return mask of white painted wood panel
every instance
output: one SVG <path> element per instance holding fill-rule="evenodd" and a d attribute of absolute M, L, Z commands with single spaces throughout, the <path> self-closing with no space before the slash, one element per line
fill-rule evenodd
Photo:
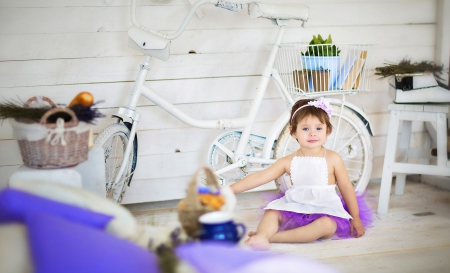
<path fill-rule="evenodd" d="M 147 84 L 175 105 L 203 103 L 203 101 L 214 102 L 249 100 L 254 96 L 256 90 L 259 77 L 237 77 L 235 78 L 197 79 L 173 81 L 152 81 Z M 97 105 L 109 116 L 115 112 L 115 107 L 121 106 L 126 102 L 132 86 L 131 82 L 124 83 L 88 84 L 57 86 L 21 87 L 7 88 L 0 88 L 0 93 L 13 93 L 14 95 L 8 100 L 17 102 L 24 101 L 36 94 L 45 94 L 57 103 L 67 104 L 79 91 L 88 91 L 92 93 L 97 101 L 105 101 Z M 388 113 L 387 105 L 393 100 L 387 95 L 387 81 L 372 78 L 372 90 L 386 90 L 379 92 L 375 91 L 365 92 L 345 97 L 348 101 L 359 107 L 368 114 Z M 139 130 L 148 129 L 157 129 L 168 128 L 165 120 L 158 123 L 153 113 L 146 113 L 139 126 Z M 12 129 L 7 121 L 0 124 L 0 139 L 12 139 Z M 270 81 L 265 99 L 274 99 L 280 97 Z M 142 107 L 155 105 L 142 97 L 137 104 Z M 94 132 L 98 133 L 105 125 L 105 121 L 101 120 L 94 128 Z M 187 128 L 181 121 L 178 125 Z M 162 110 L 159 115 L 164 115 Z M 148 122 L 153 122 L 145 127 Z M 139 112 L 143 111 L 138 107 Z"/>
<path fill-rule="evenodd" d="M 82 83 L 134 81 L 138 72 L 140 63 L 144 60 L 142 56 L 133 56 L 129 57 L 116 57 L 69 59 L 41 60 L 0 62 L 0 87 L 59 85 L 75 84 Z M 243 52 L 241 53 L 193 54 L 172 56 L 166 64 L 156 59 L 151 60 L 151 65 L 154 69 L 148 75 L 147 80 L 158 80 L 215 77 L 224 77 L 261 75 L 269 54 L 265 52 Z M 434 58 L 434 47 L 430 46 L 422 47 L 403 47 L 385 48 L 386 52 L 379 48 L 374 48 L 371 63 L 372 67 L 382 66 L 384 62 L 403 58 L 414 54 L 417 58 L 426 59 Z M 16 71 L 22 71 L 19 75 Z"/>
<path fill-rule="evenodd" d="M 35 33 L 95 32 L 108 31 L 126 31 L 132 25 L 128 6 L 105 6 L 99 7 L 86 7 L 80 6 L 44 8 L 3 8 L 0 12 L 0 34 Z M 396 25 L 415 23 L 420 24 L 434 23 L 436 19 L 436 8 L 435 1 L 411 1 L 406 4 L 402 2 L 393 1 L 380 3 L 374 2 L 351 3 L 346 5 L 342 2 L 317 3 L 313 2 L 309 3 L 310 11 L 307 27 L 324 26 L 344 26 L 361 25 L 361 18 L 364 18 L 365 25 L 381 25 L 385 24 Z M 223 29 L 248 27 L 252 28 L 267 27 L 271 25 L 270 21 L 261 19 L 253 20 L 248 16 L 247 12 L 235 13 L 208 5 L 203 5 L 202 10 L 205 15 L 201 18 L 194 16 L 189 24 L 187 29 L 205 29 L 216 28 Z M 143 6 L 137 9 L 137 19 L 143 25 L 153 29 L 164 31 L 173 31 L 177 29 L 191 6 Z M 301 26 L 300 22 L 292 21 L 292 25 Z M 383 19 L 379 19 L 382 14 Z"/>
<path fill-rule="evenodd" d="M 0 7 L 5 8 L 13 8 L 36 7 L 42 8 L 55 7 L 68 7 L 79 6 L 83 7 L 114 6 L 129 6 L 131 0 L 78 0 L 75 2 L 72 0 L 17 0 L 13 1 L 7 0 L 0 0 Z M 138 6 L 190 6 L 189 2 L 185 0 L 173 0 L 165 3 L 152 0 L 138 0 Z M 260 0 L 261 3 L 282 4 L 295 4 L 302 3 L 308 5 L 312 3 L 318 3 L 323 4 L 337 2 L 334 0 L 306 0 L 302 1 L 296 0 Z M 379 3 L 393 1 L 391 0 L 347 0 L 346 3 L 376 2 Z M 235 0 L 234 3 L 248 3 L 248 0 Z M 396 0 L 396 2 L 409 2 L 412 0 Z M 429 0 L 421 0 L 424 1 L 431 1 Z"/>
<path fill-rule="evenodd" d="M 218 136 L 223 131 L 215 130 L 205 130 L 192 128 L 187 129 L 155 130 L 140 132 L 138 136 L 139 140 L 138 162 L 147 161 L 151 162 L 154 160 L 147 156 L 152 156 L 165 154 L 175 158 L 179 156 L 174 154 L 185 153 L 200 152 L 204 154 L 202 158 L 206 159 L 208 149 L 214 138 Z M 21 158 L 16 140 L 5 140 L 0 142 L 0 150 L 6 154 L 11 155 L 8 157 L 0 157 L 0 166 L 5 165 L 15 165 L 22 164 Z M 379 158 L 384 159 L 386 141 L 387 135 L 383 135 L 371 138 L 374 152 L 374 158 Z M 413 131 L 410 144 L 410 148 L 420 148 L 427 134 L 425 131 Z M 267 122 L 254 125 L 261 131 L 267 131 L 272 123 Z M 205 162 L 196 159 L 196 164 L 201 164 Z M 144 179 L 147 175 L 139 176 L 137 171 L 136 178 L 140 177 Z"/>
<path fill-rule="evenodd" d="M 4 42 L 0 43 L 0 60 L 5 61 L 30 60 L 37 60 L 77 58 L 93 58 L 119 56 L 143 56 L 140 52 L 127 47 L 128 36 L 126 32 L 99 32 L 83 33 L 29 34 L 6 34 L 0 35 L 0 39 Z M 294 27 L 286 29 L 283 42 L 294 42 L 309 43 L 312 36 L 318 33 L 325 35 L 331 33 L 335 43 L 356 43 L 373 44 L 384 47 L 391 46 L 403 46 L 408 44 L 416 46 L 433 46 L 435 38 L 435 25 L 425 24 L 423 25 L 404 25 L 386 26 L 310 27 L 304 28 Z M 269 51 L 269 45 L 273 43 L 277 29 L 274 25 L 267 28 L 255 29 L 189 30 L 171 43 L 171 54 L 187 54 L 191 49 L 200 54 L 224 52 L 244 52 Z M 416 35 L 401 36 L 397 33 L 415 33 Z M 245 45 L 242 41 L 248 41 Z M 56 43 L 58 47 L 54 47 Z"/>
<path fill-rule="evenodd" d="M 437 4 L 437 13 L 436 34 L 437 32 L 436 39 L 436 53 L 435 62 L 438 64 L 442 64 L 445 66 L 450 66 L 450 37 L 446 34 L 450 32 L 450 19 L 447 14 L 450 12 L 450 1 L 438 0 L 436 4 Z M 450 74 L 442 76 L 444 84 L 449 85 L 450 81 Z"/>
<path fill-rule="evenodd" d="M 241 77 L 188 79 L 172 80 L 147 81 L 146 85 L 158 93 L 167 100 L 174 104 L 180 104 L 208 102 L 234 101 L 239 100 L 248 100 L 253 98 L 257 89 L 260 78 L 259 76 L 243 76 Z M 96 106 L 100 108 L 108 108 L 122 106 L 127 103 L 131 90 L 133 86 L 133 82 L 114 82 L 112 83 L 99 83 L 68 85 L 42 86 L 0 88 L 0 93 L 5 92 L 9 92 L 14 94 L 9 100 L 19 102 L 24 101 L 37 93 L 44 93 L 56 103 L 67 104 L 81 91 L 90 91 L 94 96 L 96 101 L 102 101 Z M 279 94 L 271 80 L 265 94 L 265 98 L 269 99 L 279 98 Z M 138 100 L 138 106 L 143 106 L 154 105 L 154 103 L 143 97 Z"/>
<path fill-rule="evenodd" d="M 140 180 L 134 179 L 131 187 L 127 190 L 127 194 L 125 195 L 124 204 L 134 203 L 151 202 L 166 200 L 179 199 L 185 195 L 184 189 L 190 178 L 193 172 L 181 177 L 157 178 L 159 179 L 152 178 Z M 9 166 L 0 166 L 0 189 L 6 186 L 8 179 L 14 171 L 18 169 L 20 165 L 13 165 Z M 379 179 L 382 174 L 384 155 L 380 157 L 374 157 L 371 179 Z M 141 157 L 137 161 L 142 162 Z M 379 148 L 384 150 L 384 146 Z M 203 156 L 198 154 L 199 158 Z"/>
<path fill-rule="evenodd" d="M 80 0 L 76 1 L 62 0 L 0 0 L 0 102 L 7 100 L 25 100 L 34 95 L 45 95 L 60 103 L 68 103 L 79 91 L 89 91 L 99 100 L 105 100 L 99 107 L 103 113 L 110 115 L 125 103 L 143 57 L 139 52 L 127 48 L 127 29 L 131 26 L 128 0 Z M 167 63 L 152 59 L 152 69 L 146 83 L 184 111 L 198 118 L 235 117 L 246 113 L 257 87 L 258 77 L 264 67 L 270 45 L 277 30 L 268 20 L 251 20 L 246 13 L 234 13 L 208 6 L 202 6 L 203 18 L 194 16 L 185 33 L 172 43 L 171 56 Z M 297 21 L 287 28 L 284 42 L 308 42 L 313 34 L 331 34 L 336 43 L 376 43 L 372 53 L 371 70 L 387 61 L 397 62 L 406 57 L 415 61 L 434 60 L 436 35 L 436 0 L 412 0 L 390 1 L 384 0 L 342 1 L 322 0 L 308 1 L 286 0 L 262 0 L 267 3 L 306 3 L 311 7 L 310 18 L 304 30 Z M 223 131 L 192 128 L 169 115 L 144 98 L 138 102 L 140 112 L 144 117 L 138 127 L 140 143 L 138 166 L 133 187 L 129 189 L 124 201 L 128 203 L 180 198 L 184 193 L 182 187 L 196 168 L 205 161 L 208 142 Z M 375 159 L 372 178 L 380 177 L 381 173 L 389 118 L 388 104 L 391 100 L 387 92 L 388 82 L 374 76 L 370 78 L 371 92 L 346 97 L 346 99 L 364 110 L 370 118 L 376 137 L 372 138 Z M 173 0 L 165 5 L 153 0 L 139 0 L 138 18 L 142 23 L 164 32 L 174 32 L 190 5 L 188 0 Z M 6 184 L 7 179 L 22 162 L 8 121 L 0 125 L 0 186 Z M 254 133 L 265 135 L 272 122 L 284 109 L 272 82 L 263 101 L 263 106 L 254 128 Z M 424 135 L 423 125 L 417 123 L 413 128 L 413 145 L 420 145 Z M 109 118 L 99 120 L 93 131 L 97 133 L 107 125 Z M 193 49 L 198 54 L 186 54 Z"/>

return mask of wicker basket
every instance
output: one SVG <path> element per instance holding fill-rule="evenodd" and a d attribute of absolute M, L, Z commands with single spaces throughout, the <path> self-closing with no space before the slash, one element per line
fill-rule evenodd
<path fill-rule="evenodd" d="M 32 168 L 43 169 L 53 169 L 73 166 L 85 161 L 88 159 L 89 128 L 86 124 L 79 122 L 74 112 L 67 108 L 52 108 L 42 116 L 39 123 L 18 119 L 11 122 L 18 142 L 24 165 Z M 47 119 L 52 115 L 59 112 L 64 112 L 71 116 L 71 120 L 65 123 L 62 118 L 58 119 L 57 123 L 47 123 Z M 53 106 L 53 102 L 47 101 Z"/>
<path fill-rule="evenodd" d="M 178 216 L 182 227 L 188 236 L 192 238 L 198 238 L 200 228 L 200 224 L 198 221 L 199 217 L 205 213 L 214 211 L 213 207 L 202 205 L 198 197 L 197 181 L 199 176 L 201 172 L 204 172 L 206 176 L 206 184 L 209 188 L 213 188 L 215 190 L 219 190 L 219 184 L 215 175 L 211 169 L 207 167 L 201 167 L 194 175 L 191 180 L 189 185 L 186 197 L 180 202 L 184 202 L 184 206 L 178 207 Z"/>

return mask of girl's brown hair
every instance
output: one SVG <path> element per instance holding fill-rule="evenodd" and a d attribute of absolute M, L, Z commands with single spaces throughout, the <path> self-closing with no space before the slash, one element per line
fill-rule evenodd
<path fill-rule="evenodd" d="M 297 109 L 307 104 L 311 101 L 315 101 L 312 99 L 304 99 L 302 100 L 298 100 L 292 107 L 290 116 L 291 134 L 296 133 L 298 123 L 306 117 L 309 116 L 317 117 L 319 120 L 321 122 L 327 126 L 327 135 L 331 134 L 332 130 L 332 125 L 329 118 L 327 113 L 323 110 L 319 108 L 312 106 L 308 106 L 301 109 L 295 113 Z M 293 117 L 294 112 L 295 116 Z"/>

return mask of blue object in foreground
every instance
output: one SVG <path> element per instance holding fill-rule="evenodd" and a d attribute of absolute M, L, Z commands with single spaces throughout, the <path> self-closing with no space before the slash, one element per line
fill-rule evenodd
<path fill-rule="evenodd" d="M 245 225 L 241 223 L 234 223 L 231 214 L 227 212 L 223 211 L 216 211 L 214 212 L 206 213 L 199 218 L 199 222 L 201 223 L 201 228 L 199 236 L 201 240 L 225 241 L 234 242 L 238 242 L 244 235 L 246 231 Z"/>

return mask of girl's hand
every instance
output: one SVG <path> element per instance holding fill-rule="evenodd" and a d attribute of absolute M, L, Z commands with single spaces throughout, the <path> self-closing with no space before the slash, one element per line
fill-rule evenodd
<path fill-rule="evenodd" d="M 365 231 L 365 229 L 359 217 L 352 217 L 354 218 L 350 220 L 350 229 L 351 235 L 355 235 L 356 238 L 358 238 L 364 235 Z M 355 233 L 357 234 L 354 234 Z"/>

